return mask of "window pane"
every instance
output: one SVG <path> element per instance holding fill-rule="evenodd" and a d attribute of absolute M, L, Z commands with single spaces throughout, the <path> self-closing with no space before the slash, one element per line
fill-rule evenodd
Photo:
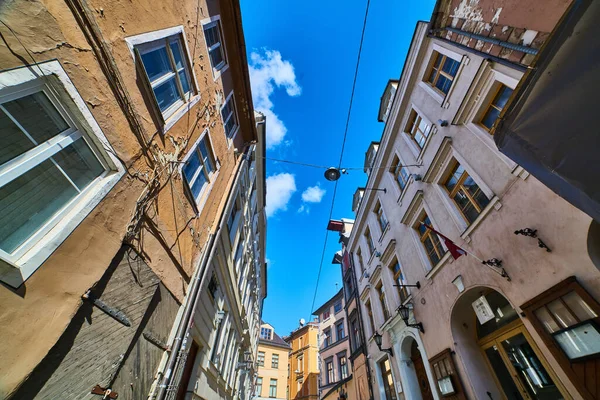
<path fill-rule="evenodd" d="M 198 176 L 191 188 L 194 197 L 196 200 L 207 182 L 207 180 L 203 172 L 201 171 L 198 175 Z"/>
<path fill-rule="evenodd" d="M 212 172 L 213 170 L 212 162 L 210 153 L 209 152 L 208 147 L 206 143 L 206 138 L 200 142 L 199 147 L 207 174 Z"/>
<path fill-rule="evenodd" d="M 141 55 L 142 61 L 144 65 L 148 78 L 152 82 L 171 71 L 172 73 L 172 68 L 167 54 L 166 47 L 161 47 Z"/>
<path fill-rule="evenodd" d="M 0 110 L 0 165 L 31 149 L 36 145 L 20 130 L 4 112 Z"/>
<path fill-rule="evenodd" d="M 582 321 L 598 317 L 598 316 L 580 296 L 574 291 L 572 291 L 562 297 L 562 298 L 567 305 L 576 316 Z"/>
<path fill-rule="evenodd" d="M 441 91 L 446 94 L 447 94 L 449 90 L 452 83 L 452 81 L 441 75 L 440 75 L 436 83 L 436 87 Z"/>
<path fill-rule="evenodd" d="M 208 47 L 212 46 L 216 43 L 220 41 L 218 29 L 218 27 L 215 23 L 215 25 L 205 30 L 205 34 L 206 40 Z"/>
<path fill-rule="evenodd" d="M 543 324 L 545 328 L 550 334 L 562 328 L 554 321 L 551 315 L 545 307 L 542 307 L 534 312 L 539 321 Z"/>
<path fill-rule="evenodd" d="M 62 117 L 43 92 L 39 92 L 2 104 L 8 111 L 34 139 L 40 144 L 55 136 L 69 127 Z"/>
<path fill-rule="evenodd" d="M 562 328 L 566 328 L 573 325 L 577 323 L 577 321 L 573 315 L 569 311 L 559 299 L 558 299 L 546 305 L 547 306 L 561 325 Z"/>
<path fill-rule="evenodd" d="M 457 71 L 459 66 L 458 62 L 448 57 L 446 57 L 446 59 L 442 68 L 443 71 L 450 75 L 454 77 Z"/>
<path fill-rule="evenodd" d="M 503 85 L 503 86 L 498 93 L 494 101 L 494 103 L 497 107 L 501 109 L 505 106 L 513 91 L 513 90 Z"/>
<path fill-rule="evenodd" d="M 182 86 L 183 92 L 186 93 L 190 92 L 190 86 L 187 74 L 186 74 L 185 70 L 183 70 L 178 73 Z"/>
<path fill-rule="evenodd" d="M 193 150 L 193 152 L 184 165 L 183 170 L 185 176 L 189 184 L 191 184 L 193 179 L 194 175 L 201 165 L 200 159 L 196 150 Z"/>
<path fill-rule="evenodd" d="M 179 40 L 175 40 L 170 43 L 170 45 L 171 49 L 175 63 L 177 70 L 184 68 L 183 58 L 181 50 L 181 47 L 179 43 Z"/>
<path fill-rule="evenodd" d="M 0 248 L 8 253 L 12 253 L 42 226 L 68 202 L 79 193 L 54 164 L 51 160 L 47 160 L 12 181 L 0 189 L 0 207 L 3 211 L 0 215 Z"/>
<path fill-rule="evenodd" d="M 96 178 L 102 174 L 104 168 L 88 146 L 84 139 L 80 138 L 72 144 L 53 156 L 53 158 L 60 166 L 81 191 Z"/>
<path fill-rule="evenodd" d="M 489 129 L 491 129 L 494 123 L 498 117 L 501 111 L 493 107 L 489 107 L 482 120 L 481 123 Z"/>
<path fill-rule="evenodd" d="M 212 66 L 216 68 L 220 64 L 223 62 L 223 56 L 221 50 L 221 46 L 219 46 L 214 49 L 210 51 L 210 55 L 211 61 Z"/>
<path fill-rule="evenodd" d="M 173 76 L 159 86 L 158 86 L 153 89 L 160 109 L 162 111 L 164 111 L 180 99 L 176 86 L 175 77 Z"/>

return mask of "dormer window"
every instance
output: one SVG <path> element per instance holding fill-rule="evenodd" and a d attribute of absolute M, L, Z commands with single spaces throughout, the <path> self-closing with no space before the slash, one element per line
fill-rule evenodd
<path fill-rule="evenodd" d="M 359 209 L 362 198 L 364 194 L 364 188 L 358 188 L 355 192 L 353 197 L 352 210 L 353 212 L 357 213 Z"/>
<path fill-rule="evenodd" d="M 364 170 L 365 173 L 370 174 L 374 163 L 379 145 L 379 143 L 375 142 L 371 142 L 371 143 L 365 155 Z"/>
<path fill-rule="evenodd" d="M 390 80 L 387 84 L 381 99 L 378 116 L 378 122 L 386 122 L 388 118 L 391 111 L 395 94 L 397 89 L 398 81 L 396 80 Z"/>

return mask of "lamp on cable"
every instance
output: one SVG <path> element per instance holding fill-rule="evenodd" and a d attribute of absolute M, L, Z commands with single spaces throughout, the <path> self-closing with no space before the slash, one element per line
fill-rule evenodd
<path fill-rule="evenodd" d="M 324 174 L 325 178 L 329 181 L 337 181 L 341 176 L 341 174 L 345 174 L 347 173 L 346 169 L 341 169 L 334 167 L 329 167 L 325 172 Z"/>

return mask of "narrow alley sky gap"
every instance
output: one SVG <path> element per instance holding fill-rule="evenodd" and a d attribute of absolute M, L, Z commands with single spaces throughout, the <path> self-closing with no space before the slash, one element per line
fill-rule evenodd
<path fill-rule="evenodd" d="M 255 108 L 267 115 L 267 157 L 292 160 L 314 164 L 336 166 L 339 159 L 364 15 L 367 0 L 325 1 L 308 0 L 301 4 L 278 0 L 241 0 L 243 19 Z M 267 235 L 268 293 L 262 318 L 273 325 L 279 334 L 286 335 L 297 327 L 299 318 L 309 319 L 334 184 L 323 179 L 323 170 L 267 160 Z M 362 167 L 367 146 L 371 141 L 380 139 L 384 126 L 377 118 L 380 97 L 388 80 L 399 78 L 417 20 L 429 20 L 435 0 L 371 0 L 356 89 L 342 166 Z M 340 247 L 337 234 L 330 234 L 328 242 L 315 307 L 319 306 L 341 288 L 340 266 L 330 264 L 334 254 Z M 365 184 L 367 176 L 358 169 L 340 178 L 332 218 L 354 218 L 351 208 L 352 195 L 357 187 Z"/>

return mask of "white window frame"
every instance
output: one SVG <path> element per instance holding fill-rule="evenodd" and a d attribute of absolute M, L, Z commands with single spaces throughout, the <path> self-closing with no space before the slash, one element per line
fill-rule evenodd
<path fill-rule="evenodd" d="M 442 108 L 449 108 L 450 104 L 450 99 L 455 88 L 461 73 L 465 66 L 469 64 L 470 60 L 468 56 L 457 53 L 457 52 L 442 46 L 434 42 L 428 52 L 427 63 L 423 64 L 425 68 L 420 74 L 419 86 L 425 90 L 435 101 L 439 103 Z M 427 80 L 427 77 L 435 60 L 433 56 L 434 55 L 434 51 L 458 62 L 459 66 L 447 94 L 443 95 L 431 86 Z"/>
<path fill-rule="evenodd" d="M 146 52 L 152 48 L 156 48 L 157 43 L 152 43 L 174 36 L 179 36 L 179 41 L 182 47 L 183 55 L 185 59 L 186 67 L 185 68 L 190 80 L 190 92 L 189 97 L 186 102 L 178 101 L 162 113 L 161 119 L 164 119 L 163 134 L 172 128 L 201 98 L 200 93 L 198 89 L 199 87 L 193 68 L 187 40 L 183 26 L 178 26 L 150 32 L 125 38 L 127 44 L 133 59 L 136 64 L 135 48 L 145 48 Z M 147 94 L 153 97 L 149 100 L 156 103 L 156 110 L 160 111 L 153 92 Z M 149 81 L 148 77 L 144 77 Z"/>
<path fill-rule="evenodd" d="M 190 149 L 179 165 L 179 173 L 186 187 L 189 192 L 190 198 L 194 200 L 193 204 L 197 211 L 198 216 L 200 214 L 216 180 L 220 171 L 220 163 L 214 152 L 213 142 L 211 138 L 209 129 L 207 127 L 203 132 L 190 148 Z M 207 183 L 203 189 L 202 189 L 197 198 L 194 198 L 191 186 L 184 174 L 183 169 L 187 161 L 191 156 L 197 150 L 200 142 L 206 138 L 208 139 L 208 148 L 212 156 L 214 167 L 212 172 L 207 175 Z"/>
<path fill-rule="evenodd" d="M 68 203 L 12 254 L 0 250 L 0 280 L 12 287 L 18 287 L 38 269 L 41 265 L 100 202 L 125 173 L 125 169 L 114 154 L 114 150 L 65 71 L 57 60 L 35 64 L 35 68 L 24 67 L 0 72 L 0 96 L 3 102 L 22 97 L 42 90 L 70 127 L 68 130 L 50 139 L 46 145 L 40 145 L 5 163 L 0 170 L 0 182 L 5 183 L 21 175 L 47 157 L 48 152 L 64 147 L 81 137 L 85 139 L 95 156 L 105 168 L 105 172 L 88 185 L 80 194 Z"/>
<path fill-rule="evenodd" d="M 415 104 L 411 104 L 406 113 L 403 119 L 401 127 L 403 135 L 401 135 L 407 146 L 414 157 L 417 163 L 420 163 L 423 159 L 426 150 L 431 142 L 432 138 L 437 132 L 437 127 Z M 426 123 L 431 127 L 422 148 L 420 148 L 413 138 L 411 134 L 407 129 L 413 111 Z"/>
<path fill-rule="evenodd" d="M 234 91 L 231 91 L 225 99 L 220 109 L 221 118 L 222 118 L 224 132 L 226 137 L 228 141 L 228 147 L 230 147 L 233 141 L 237 135 L 239 130 L 239 116 L 237 110 L 237 105 L 235 101 Z M 224 109 L 228 102 L 231 102 L 232 108 L 232 112 L 227 119 L 223 118 L 222 110 Z M 226 125 L 230 118 L 235 118 L 236 122 L 232 131 L 232 133 L 228 133 L 225 129 Z"/>
<path fill-rule="evenodd" d="M 202 20 L 201 22 L 203 34 L 204 35 L 205 30 L 210 28 L 214 26 L 218 27 L 220 38 L 219 46 L 221 47 L 224 60 L 219 64 L 217 66 L 213 66 L 210 56 L 210 52 L 211 48 L 209 48 L 208 44 L 205 39 L 206 48 L 207 52 L 207 57 L 212 70 L 213 78 L 215 81 L 229 68 L 228 57 L 225 43 L 220 15 L 216 15 L 209 18 Z M 213 47 L 217 45 L 213 45 Z"/>

